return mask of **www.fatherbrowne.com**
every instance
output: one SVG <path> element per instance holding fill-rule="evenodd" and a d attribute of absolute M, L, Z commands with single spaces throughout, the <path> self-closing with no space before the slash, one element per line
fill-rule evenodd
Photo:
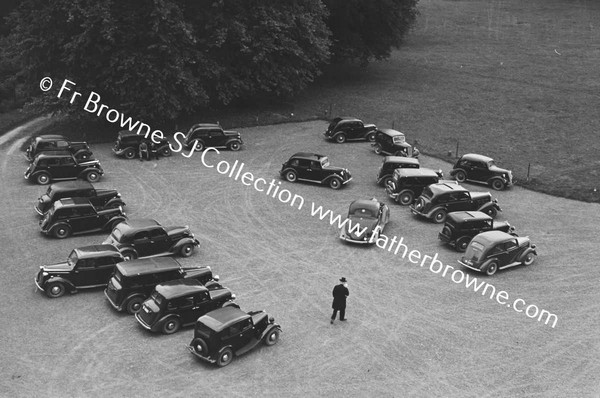
<path fill-rule="evenodd" d="M 416 249 L 410 250 L 403 237 L 394 236 L 390 238 L 382 233 L 375 239 L 371 238 L 377 247 L 399 256 L 413 264 L 418 264 L 422 268 L 428 268 L 432 273 L 440 275 L 444 278 L 449 277 L 455 284 L 464 284 L 466 288 L 489 298 L 499 304 L 511 308 L 518 313 L 523 313 L 528 317 L 544 323 L 554 328 L 558 321 L 558 316 L 533 304 L 529 304 L 521 298 L 510 300 L 508 292 L 502 290 L 498 291 L 495 286 L 470 275 L 450 265 L 445 265 L 439 260 L 437 252 L 432 256 L 423 254 Z M 211 152 L 221 153 L 216 149 L 211 147 L 206 149 L 201 156 L 201 161 L 203 165 L 231 178 L 237 182 L 238 178 L 242 184 L 248 186 L 253 186 L 255 190 L 277 199 L 283 204 L 287 204 L 300 210 L 304 208 L 305 201 L 303 197 L 281 188 L 281 182 L 273 179 L 268 183 L 264 178 L 255 178 L 252 172 L 242 172 L 246 164 L 236 161 L 232 164 L 224 160 L 214 164 L 208 162 L 207 154 Z M 350 219 L 344 218 L 339 214 L 335 215 L 331 210 L 325 210 L 311 201 L 310 215 L 326 221 L 340 229 L 347 227 L 349 231 L 361 236 L 368 228 L 361 228 L 360 224 L 353 224 Z"/>

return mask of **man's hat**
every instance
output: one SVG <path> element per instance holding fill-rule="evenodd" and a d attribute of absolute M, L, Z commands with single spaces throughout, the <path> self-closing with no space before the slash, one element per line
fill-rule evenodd
<path fill-rule="evenodd" d="M 347 282 L 346 278 L 344 277 L 343 276 L 340 280 L 340 282 Z"/>

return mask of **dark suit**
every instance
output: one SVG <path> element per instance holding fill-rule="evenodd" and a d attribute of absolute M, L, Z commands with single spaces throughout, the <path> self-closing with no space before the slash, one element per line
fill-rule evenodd
<path fill-rule="evenodd" d="M 349 296 L 349 290 L 342 284 L 340 284 L 335 286 L 332 292 L 333 298 L 332 309 L 333 307 L 333 313 L 331 319 L 333 320 L 336 318 L 338 310 L 340 313 L 340 320 L 345 320 L 346 297 Z"/>

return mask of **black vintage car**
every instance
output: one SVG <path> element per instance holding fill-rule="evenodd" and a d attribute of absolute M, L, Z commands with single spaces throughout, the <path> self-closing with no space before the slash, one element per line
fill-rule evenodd
<path fill-rule="evenodd" d="M 199 281 L 195 279 L 181 279 L 163 283 L 156 286 L 155 290 L 143 304 L 141 310 L 135 313 L 136 319 L 144 328 L 153 332 L 161 332 L 165 334 L 174 334 L 182 327 L 193 325 L 199 317 L 215 309 L 228 306 L 240 307 L 234 303 L 235 295 L 227 288 L 217 285 L 210 289 L 206 287 Z"/>
<path fill-rule="evenodd" d="M 470 181 L 487 184 L 496 190 L 501 190 L 513 184 L 512 171 L 496 166 L 494 160 L 486 156 L 475 154 L 465 154 L 458 159 L 450 173 L 458 182 Z"/>
<path fill-rule="evenodd" d="M 327 185 L 334 189 L 338 189 L 352 180 L 352 178 L 348 170 L 344 168 L 330 166 L 327 156 L 312 153 L 300 152 L 291 156 L 289 160 L 282 164 L 282 168 L 280 172 L 280 176 L 291 182 L 301 181 L 305 181 Z"/>
<path fill-rule="evenodd" d="M 104 172 L 99 161 L 94 159 L 89 159 L 82 161 L 77 160 L 72 154 L 66 152 L 54 151 L 46 151 L 37 155 L 24 174 L 24 178 L 41 185 L 45 185 L 57 180 L 68 180 L 83 179 L 93 183 L 99 181 Z"/>
<path fill-rule="evenodd" d="M 220 148 L 227 148 L 233 151 L 238 151 L 243 143 L 239 132 L 224 130 L 219 124 L 205 123 L 192 125 L 186 136 L 184 145 L 189 149 L 193 148 L 197 151 L 202 151 L 209 147 Z"/>
<path fill-rule="evenodd" d="M 72 142 L 62 135 L 43 135 L 32 138 L 30 144 L 26 150 L 26 157 L 29 162 L 33 161 L 38 154 L 47 151 L 55 151 L 66 152 L 73 155 L 77 159 L 81 161 L 91 158 L 92 154 L 88 144 L 85 142 Z"/>
<path fill-rule="evenodd" d="M 120 194 L 116 190 L 110 189 L 97 189 L 90 182 L 79 180 L 54 183 L 50 185 L 45 193 L 39 198 L 37 203 L 34 207 L 35 211 L 40 215 L 44 215 L 51 207 L 54 202 L 60 199 L 75 197 L 82 197 L 86 198 L 97 208 L 116 208 L 125 206 Z"/>
<path fill-rule="evenodd" d="M 437 223 L 444 223 L 448 213 L 456 211 L 481 211 L 489 215 L 494 218 L 501 209 L 497 203 L 497 199 L 492 199 L 490 192 L 470 192 L 465 188 L 457 184 L 445 183 L 439 183 L 430 185 L 424 189 L 422 193 L 416 201 L 411 206 L 411 212 L 416 215 L 422 216 L 431 219 Z"/>
<path fill-rule="evenodd" d="M 234 357 L 244 354 L 257 346 L 261 342 L 268 346 L 272 346 L 278 342 L 281 331 L 281 326 L 275 323 L 273 317 L 269 317 L 265 311 L 252 311 L 247 313 L 237 308 L 231 306 L 215 310 L 199 318 L 196 323 L 193 339 L 188 347 L 189 351 L 200 359 L 216 364 L 221 367 L 228 365 Z"/>
<path fill-rule="evenodd" d="M 136 132 L 127 130 L 120 130 L 117 139 L 112 149 L 113 152 L 118 156 L 124 157 L 128 159 L 133 159 L 139 156 L 139 148 L 141 143 L 144 142 L 148 145 L 149 150 L 155 151 L 159 155 L 166 157 L 173 155 L 167 138 L 154 137 L 154 141 L 158 141 L 158 143 L 153 142 L 150 136 L 148 137 L 142 134 L 137 134 Z"/>
<path fill-rule="evenodd" d="M 484 272 L 488 275 L 493 275 L 499 270 L 521 265 L 527 266 L 533 264 L 537 255 L 536 246 L 531 243 L 529 237 L 517 237 L 501 231 L 488 231 L 479 234 L 474 237 L 468 245 L 464 254 L 458 262 L 462 265 L 470 269 L 480 272 Z"/>
<path fill-rule="evenodd" d="M 143 303 L 155 289 L 158 284 L 183 278 L 195 279 L 211 288 L 217 286 L 218 276 L 213 275 L 210 267 L 183 267 L 174 258 L 166 257 L 159 257 L 127 261 L 117 264 L 114 273 L 110 279 L 104 292 L 111 305 L 118 311 L 125 311 L 130 314 L 134 314 L 141 309 Z"/>
<path fill-rule="evenodd" d="M 42 233 L 60 239 L 65 238 L 74 234 L 81 234 L 98 232 L 103 231 L 110 231 L 120 223 L 126 220 L 126 216 L 121 207 L 115 208 L 96 209 L 87 198 L 67 198 L 56 201 L 39 222 Z"/>
<path fill-rule="evenodd" d="M 439 182 L 443 175 L 440 169 L 438 172 L 427 168 L 420 168 L 418 169 L 399 169 L 395 170 L 392 179 L 386 184 L 386 191 L 389 197 L 393 199 L 396 203 L 403 205 L 409 205 L 413 203 L 416 198 L 420 196 L 424 189 L 428 186 Z"/>
<path fill-rule="evenodd" d="M 418 169 L 420 166 L 419 160 L 415 158 L 410 157 L 392 156 L 386 156 L 383 161 L 378 171 L 376 179 L 378 184 L 386 187 L 389 181 L 391 181 L 395 170 L 401 168 L 405 168 Z"/>
<path fill-rule="evenodd" d="M 327 129 L 323 134 L 326 139 L 339 143 L 343 143 L 349 140 L 359 140 L 374 141 L 375 139 L 376 126 L 373 124 L 364 124 L 362 120 L 352 117 L 335 117 L 330 123 Z"/>
<path fill-rule="evenodd" d="M 35 279 L 35 283 L 38 289 L 45 292 L 48 297 L 55 298 L 62 296 L 65 292 L 76 293 L 78 289 L 87 288 L 103 287 L 107 285 L 109 279 L 113 273 L 117 263 L 124 261 L 123 257 L 117 249 L 110 245 L 95 245 L 77 248 L 72 251 L 65 262 L 41 266 Z"/>
<path fill-rule="evenodd" d="M 418 158 L 419 154 L 418 149 L 414 148 L 409 144 L 406 141 L 405 135 L 397 130 L 389 129 L 378 129 L 375 136 L 375 141 L 372 145 L 376 154 L 382 154 L 406 157 L 411 157 Z"/>
<path fill-rule="evenodd" d="M 508 222 L 495 221 L 487 214 L 477 211 L 460 211 L 449 213 L 447 216 L 444 227 L 438 236 L 441 241 L 450 245 L 460 252 L 464 252 L 473 237 L 480 233 L 492 230 L 496 230 L 508 233 L 514 236 L 518 236 L 514 232 L 515 228 L 511 226 Z"/>
<path fill-rule="evenodd" d="M 199 242 L 190 231 L 188 226 L 179 226 L 163 227 L 155 219 L 132 219 L 119 224 L 112 231 L 111 235 L 105 239 L 104 244 L 112 244 L 120 250 L 126 260 L 148 257 L 179 255 L 183 257 L 188 257 L 193 254 L 195 247 L 199 245 Z"/>
<path fill-rule="evenodd" d="M 353 201 L 349 207 L 347 219 L 348 221 L 341 230 L 339 238 L 346 242 L 362 244 L 374 244 L 384 230 L 390 218 L 390 211 L 388 206 L 374 198 L 370 199 L 361 199 Z"/>

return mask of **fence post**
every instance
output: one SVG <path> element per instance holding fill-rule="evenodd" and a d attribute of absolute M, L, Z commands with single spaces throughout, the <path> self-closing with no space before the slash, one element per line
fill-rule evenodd
<path fill-rule="evenodd" d="M 332 117 L 332 104 L 330 101 L 329 108 L 329 112 L 327 116 L 327 117 L 331 119 Z"/>
<path fill-rule="evenodd" d="M 528 183 L 530 180 L 530 171 L 531 163 L 528 163 L 527 175 L 526 180 Z"/>
<path fill-rule="evenodd" d="M 392 129 L 395 129 L 395 120 L 393 120 L 392 123 Z"/>
<path fill-rule="evenodd" d="M 459 141 L 457 140 L 456 146 L 456 150 L 455 157 L 458 158 L 459 146 Z"/>

